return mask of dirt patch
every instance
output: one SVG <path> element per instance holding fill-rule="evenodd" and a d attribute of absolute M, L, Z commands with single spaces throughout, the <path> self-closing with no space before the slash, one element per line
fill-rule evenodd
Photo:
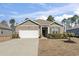
<path fill-rule="evenodd" d="M 68 44 L 65 42 L 64 41 L 68 40 L 66 39 L 53 39 L 43 40 L 39 40 L 39 46 L 38 55 L 41 56 L 78 56 L 79 54 L 79 38 L 72 38 L 72 41 L 77 43 L 71 44 L 73 43 L 68 43 Z"/>

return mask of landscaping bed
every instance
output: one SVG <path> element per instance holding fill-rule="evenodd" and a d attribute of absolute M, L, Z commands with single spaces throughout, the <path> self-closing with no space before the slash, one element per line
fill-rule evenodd
<path fill-rule="evenodd" d="M 11 40 L 12 38 L 12 36 L 10 35 L 6 35 L 8 36 L 0 36 L 0 42 L 7 41 L 7 40 Z"/>

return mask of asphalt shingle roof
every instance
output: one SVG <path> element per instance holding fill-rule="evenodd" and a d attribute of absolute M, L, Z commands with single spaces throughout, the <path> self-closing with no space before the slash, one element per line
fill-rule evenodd
<path fill-rule="evenodd" d="M 2 24 L 0 22 L 0 28 L 3 29 L 10 29 L 10 27 Z"/>
<path fill-rule="evenodd" d="M 49 21 L 40 19 L 34 21 L 36 22 L 40 25 L 49 25 L 53 22 Z"/>

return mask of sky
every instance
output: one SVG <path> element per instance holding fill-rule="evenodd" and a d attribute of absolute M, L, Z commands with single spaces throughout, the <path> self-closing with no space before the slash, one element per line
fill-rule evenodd
<path fill-rule="evenodd" d="M 71 17 L 76 14 L 77 15 L 79 15 L 79 4 L 77 3 L 0 3 L 0 21 L 4 20 L 9 21 L 11 19 L 15 19 L 17 23 L 20 23 L 26 19 L 24 18 L 28 18 L 32 20 L 42 19 L 46 20 L 49 15 L 52 15 L 56 21 L 60 23 L 64 17 L 65 18 Z"/>

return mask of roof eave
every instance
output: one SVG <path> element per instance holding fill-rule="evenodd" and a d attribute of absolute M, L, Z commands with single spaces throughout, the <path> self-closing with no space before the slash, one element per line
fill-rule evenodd
<path fill-rule="evenodd" d="M 36 24 L 36 25 L 40 25 L 38 23 L 31 20 L 28 20 L 15 26 L 16 27 L 25 23 L 28 21 L 30 21 Z"/>

